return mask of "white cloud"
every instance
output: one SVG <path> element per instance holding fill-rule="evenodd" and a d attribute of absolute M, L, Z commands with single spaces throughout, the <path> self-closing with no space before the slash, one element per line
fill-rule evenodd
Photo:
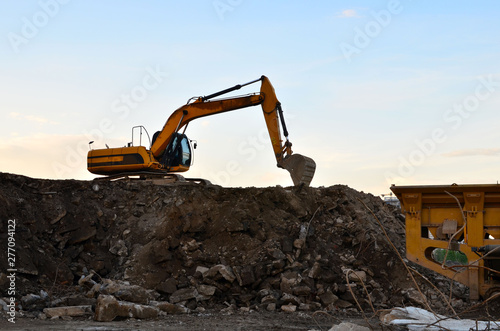
<path fill-rule="evenodd" d="M 356 18 L 360 17 L 356 10 L 354 9 L 345 9 L 338 15 L 337 16 L 337 17 L 342 18 Z"/>
<path fill-rule="evenodd" d="M 499 156 L 500 154 L 500 148 L 478 148 L 474 149 L 467 149 L 459 150 L 447 153 L 444 153 L 443 156 L 448 157 L 454 157 L 475 156 Z"/>
<path fill-rule="evenodd" d="M 32 115 L 26 115 L 15 112 L 12 112 L 9 114 L 10 118 L 11 118 L 19 120 L 23 120 L 27 121 L 34 122 L 41 124 L 50 124 L 54 125 L 59 124 L 59 123 L 45 118 Z"/>

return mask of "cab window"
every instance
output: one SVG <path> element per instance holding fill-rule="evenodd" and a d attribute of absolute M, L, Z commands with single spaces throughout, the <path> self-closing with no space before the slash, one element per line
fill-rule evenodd
<path fill-rule="evenodd" d="M 168 164 L 170 167 L 183 166 L 189 167 L 191 164 L 191 149 L 189 141 L 187 136 L 181 134 L 177 134 L 173 139 L 172 145 L 173 151 L 170 156 Z"/>

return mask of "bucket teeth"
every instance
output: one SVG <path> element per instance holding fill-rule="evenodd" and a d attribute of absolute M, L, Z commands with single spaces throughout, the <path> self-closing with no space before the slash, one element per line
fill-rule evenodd
<path fill-rule="evenodd" d="M 284 158 L 281 164 L 282 167 L 288 171 L 289 171 L 295 186 L 302 185 L 309 186 L 313 178 L 315 172 L 316 166 L 315 161 L 308 157 L 298 154 L 293 154 Z"/>

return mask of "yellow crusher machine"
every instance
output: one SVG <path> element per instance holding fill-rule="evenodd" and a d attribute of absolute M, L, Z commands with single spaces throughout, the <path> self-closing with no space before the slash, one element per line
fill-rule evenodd
<path fill-rule="evenodd" d="M 391 189 L 400 201 L 406 217 L 406 243 L 407 259 L 470 287 L 469 295 L 471 299 L 487 298 L 500 292 L 500 185 L 496 184 L 472 185 L 454 185 L 404 186 L 392 186 Z"/>
<path fill-rule="evenodd" d="M 190 169 L 192 158 L 192 151 L 191 142 L 185 134 L 188 123 L 194 119 L 257 105 L 261 105 L 277 163 L 277 166 L 290 172 L 294 185 L 309 185 L 314 175 L 316 165 L 312 159 L 299 154 L 293 154 L 291 147 L 281 105 L 277 98 L 273 87 L 266 75 L 259 78 L 248 83 L 235 86 L 207 96 L 193 98 L 185 105 L 174 111 L 166 122 L 162 130 L 155 133 L 150 142 L 150 150 L 140 144 L 134 147 L 134 138 L 126 147 L 99 149 L 93 149 L 88 152 L 88 169 L 91 173 L 116 177 L 134 175 L 162 175 L 170 173 L 184 172 Z M 260 81 L 261 85 L 260 93 L 256 93 L 224 99 L 211 99 Z M 284 134 L 285 140 L 281 137 L 280 123 Z M 140 125 L 141 135 L 145 129 Z"/>

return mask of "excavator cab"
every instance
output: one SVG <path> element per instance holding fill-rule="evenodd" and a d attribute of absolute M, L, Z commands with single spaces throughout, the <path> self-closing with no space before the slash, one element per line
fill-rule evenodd
<path fill-rule="evenodd" d="M 161 158 L 161 162 L 164 167 L 165 168 L 172 172 L 178 172 L 187 171 L 191 165 L 192 161 L 192 152 L 191 145 L 190 141 L 185 134 L 176 133 L 173 138 L 171 143 L 166 149 L 164 154 Z"/>

